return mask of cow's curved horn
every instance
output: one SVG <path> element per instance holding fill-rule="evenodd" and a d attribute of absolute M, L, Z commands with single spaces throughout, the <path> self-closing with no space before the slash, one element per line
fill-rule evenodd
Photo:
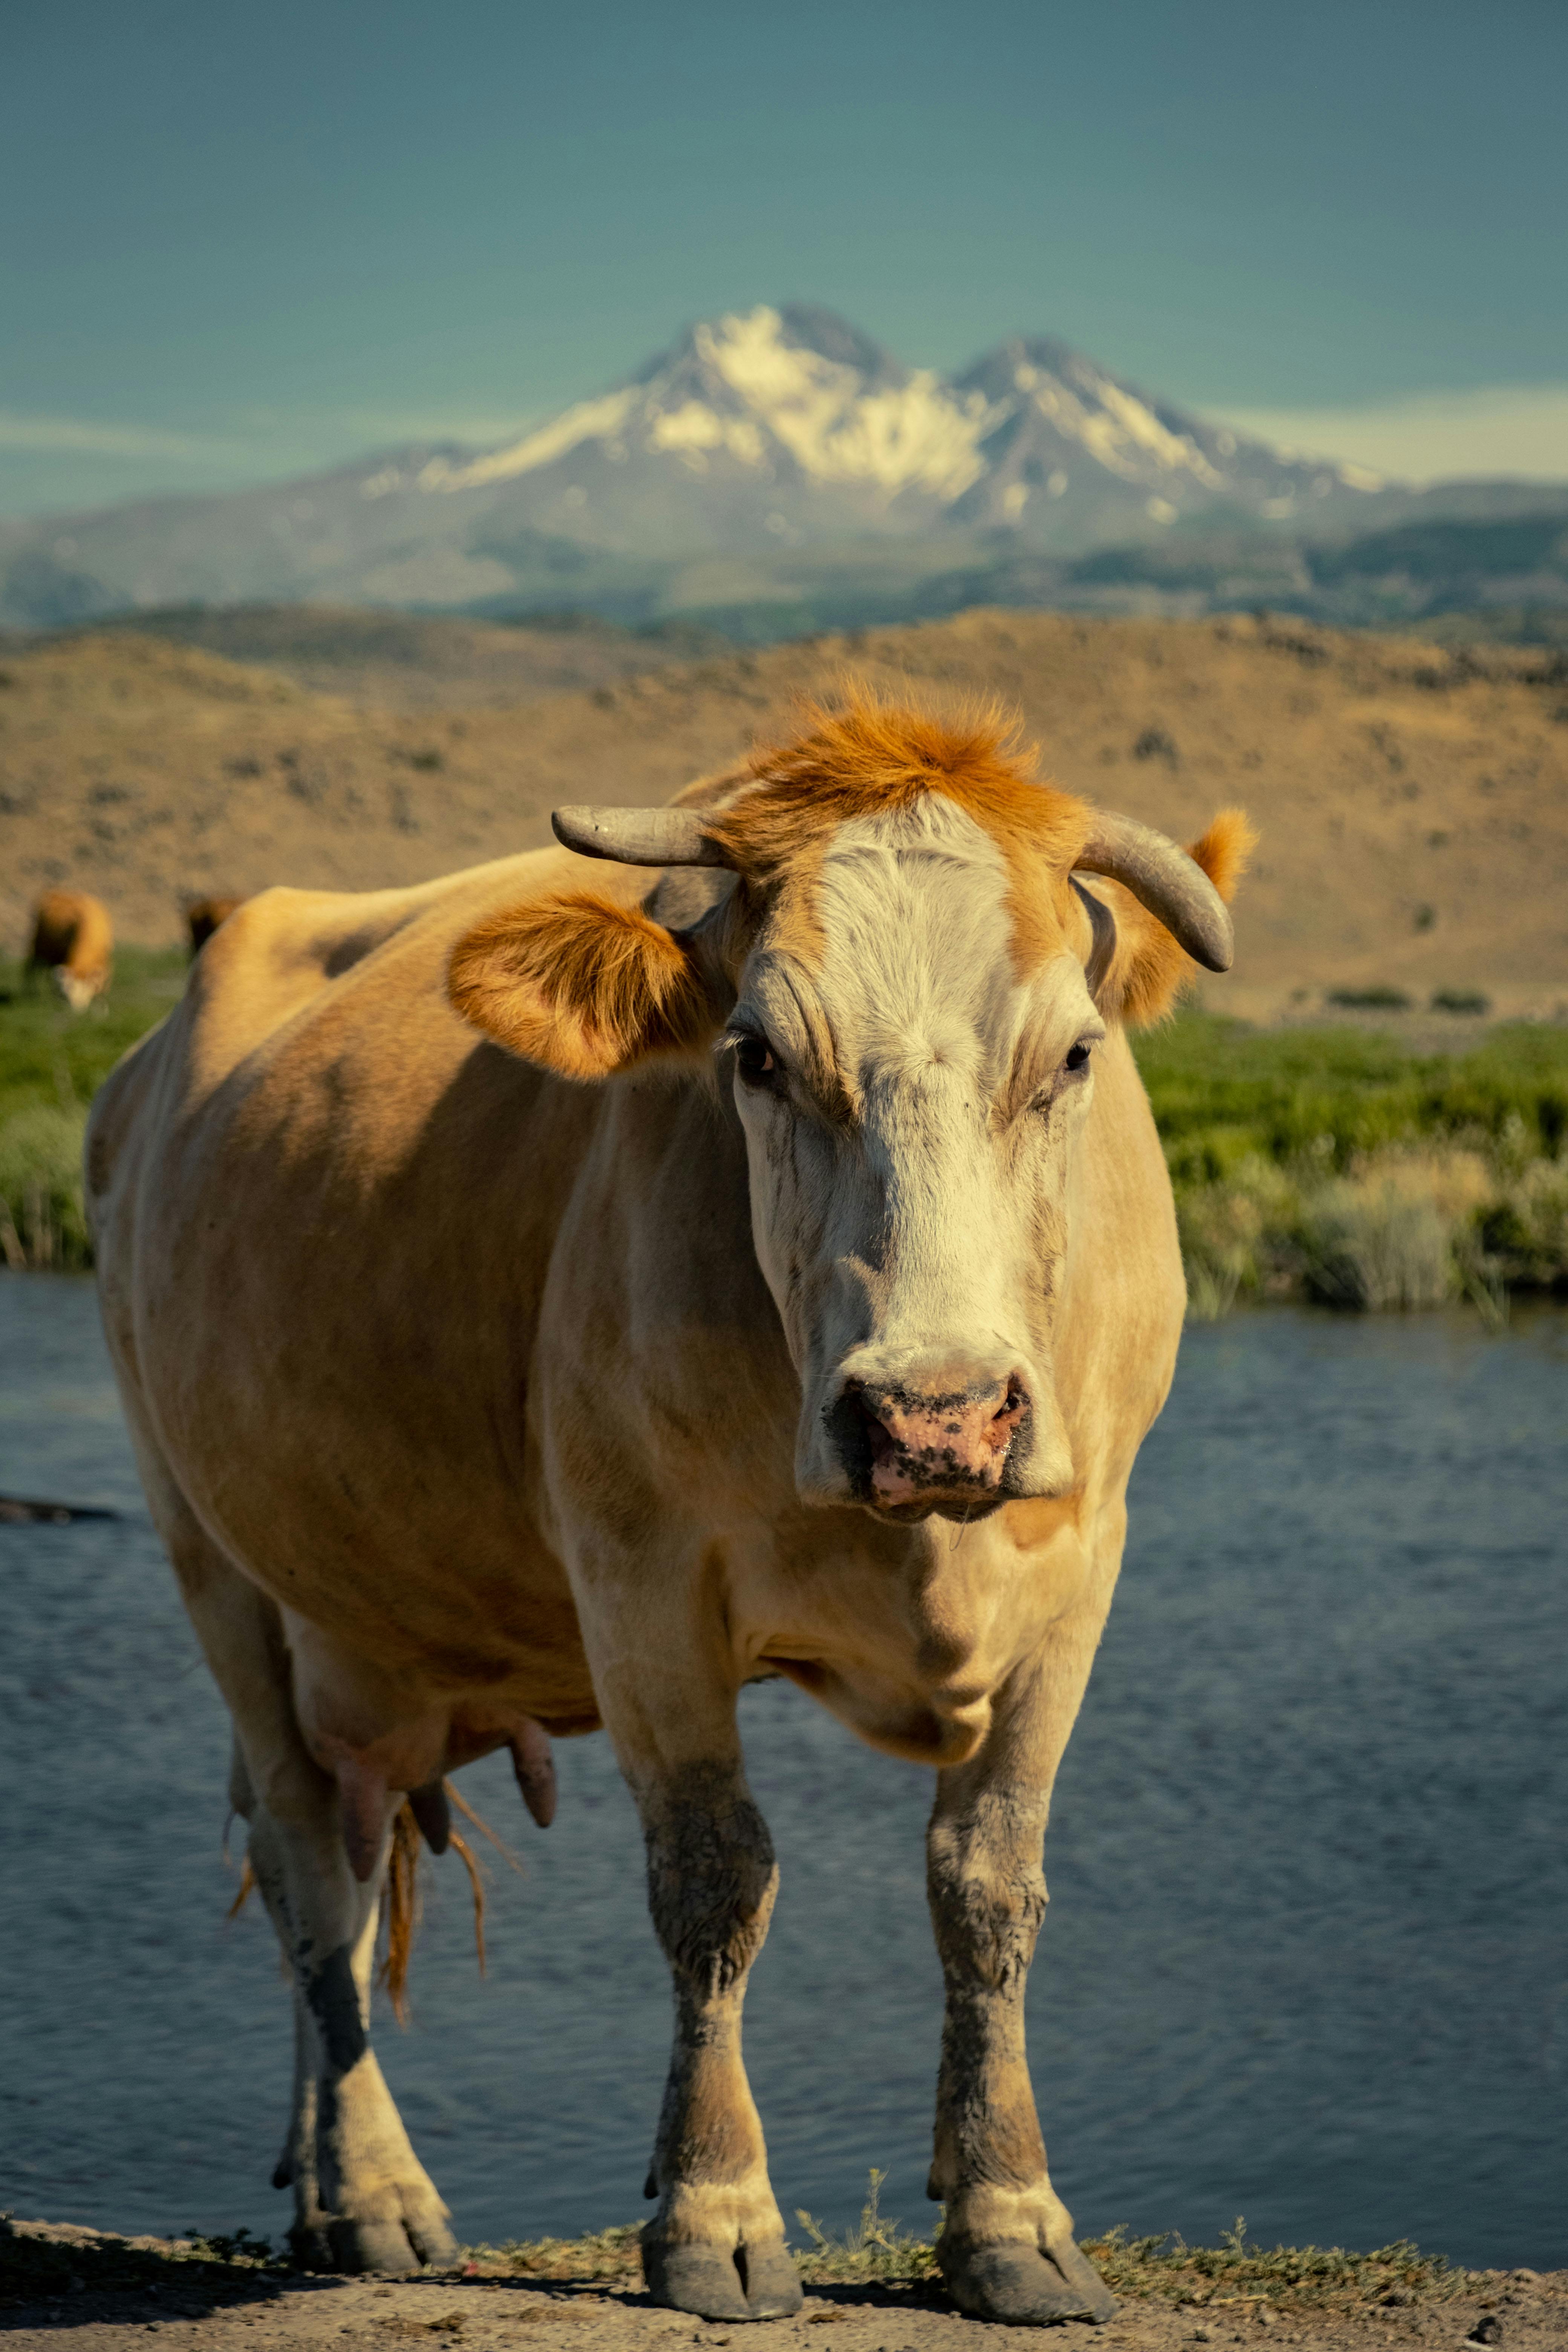
<path fill-rule="evenodd" d="M 698 813 L 689 808 L 661 807 L 644 809 L 573 805 L 554 810 L 551 821 L 557 838 L 566 846 L 584 856 L 647 866 L 721 866 L 726 862 L 719 847 L 704 835 Z"/>
<path fill-rule="evenodd" d="M 1229 911 L 1209 877 L 1188 854 L 1164 835 L 1131 818 L 1096 810 L 1090 837 L 1074 862 L 1077 868 L 1106 876 L 1121 883 L 1169 929 L 1188 954 L 1212 971 L 1228 971 L 1234 956 L 1234 935 Z"/>

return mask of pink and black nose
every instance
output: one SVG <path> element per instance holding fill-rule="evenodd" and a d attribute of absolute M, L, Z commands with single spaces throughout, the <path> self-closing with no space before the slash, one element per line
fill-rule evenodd
<path fill-rule="evenodd" d="M 974 1381 L 963 1386 L 848 1380 L 827 1417 L 837 1452 L 856 1498 L 899 1515 L 950 1507 L 959 1515 L 993 1507 L 1004 1497 L 1009 1459 L 1029 1411 L 1029 1399 L 1020 1376 Z"/>

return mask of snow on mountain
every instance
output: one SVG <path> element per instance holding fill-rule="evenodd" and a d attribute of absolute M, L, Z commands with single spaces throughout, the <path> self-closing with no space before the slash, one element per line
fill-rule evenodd
<path fill-rule="evenodd" d="M 984 402 L 995 421 L 984 444 L 984 473 L 964 509 L 964 520 L 1016 527 L 1040 540 L 1058 536 L 1051 503 L 1068 500 L 1063 521 L 1076 506 L 1127 510 L 1126 491 L 1139 492 L 1145 520 L 1163 527 L 1219 503 L 1272 523 L 1351 504 L 1383 486 L 1375 478 L 1329 464 L 1298 463 L 1142 394 L 1057 341 L 1012 341 L 983 358 L 956 381 L 959 392 Z"/>
<path fill-rule="evenodd" d="M 595 442 L 619 463 L 632 445 L 651 456 L 672 455 L 699 476 L 720 451 L 770 477 L 787 459 L 813 482 L 868 484 L 892 494 L 914 487 L 947 502 L 961 495 L 984 470 L 977 447 L 991 420 L 983 395 L 958 396 L 934 372 L 904 370 L 824 314 L 762 308 L 700 325 L 642 381 L 601 399 L 581 403 L 543 428 L 463 466 L 430 463 L 418 478 L 421 489 L 450 493 L 519 478 Z"/>

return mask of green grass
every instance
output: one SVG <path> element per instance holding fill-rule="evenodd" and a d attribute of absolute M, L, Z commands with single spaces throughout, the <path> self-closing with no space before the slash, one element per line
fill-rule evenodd
<path fill-rule="evenodd" d="M 1240 2218 L 1215 2248 L 1189 2248 L 1178 2234 L 1133 2240 L 1122 2228 L 1084 2244 L 1084 2250 L 1117 2295 L 1199 2308 L 1234 2309 L 1238 2316 L 1264 2303 L 1278 2310 L 1328 2307 L 1342 2310 L 1446 2301 L 1489 2283 L 1490 2274 L 1466 2272 L 1404 2240 L 1364 2254 L 1332 2249 L 1258 2246 L 1248 2242 Z"/>
<path fill-rule="evenodd" d="M 1528 1157 L 1556 1157 L 1568 1139 L 1568 1024 L 1500 1024 L 1468 1054 L 1418 1055 L 1393 1037 L 1350 1027 L 1258 1032 L 1240 1023 L 1190 1010 L 1136 1038 L 1135 1047 L 1174 1181 L 1184 1185 L 1220 1181 L 1250 1157 L 1287 1167 L 1307 1157 L 1343 1174 L 1369 1152 L 1415 1146 L 1505 1147 Z"/>
<path fill-rule="evenodd" d="M 80 1150 L 87 1108 L 99 1085 L 129 1046 L 168 1012 L 184 987 L 186 961 L 182 951 L 129 949 L 117 950 L 115 974 L 108 1003 L 71 1014 L 47 980 L 28 985 L 18 964 L 0 965 L 0 1260 L 9 1266 L 84 1267 L 91 1261 L 82 1207 Z"/>
<path fill-rule="evenodd" d="M 1411 1309 L 1467 1298 L 1491 1322 L 1501 1319 L 1511 1291 L 1568 1289 L 1568 1026 L 1521 1024 L 1500 1026 L 1466 1055 L 1418 1055 L 1389 1036 L 1345 1027 L 1265 1032 L 1192 1010 L 1135 1041 L 1174 1186 L 1193 1314 L 1204 1319 L 1224 1313 L 1242 1296 L 1302 1297 L 1341 1308 Z"/>

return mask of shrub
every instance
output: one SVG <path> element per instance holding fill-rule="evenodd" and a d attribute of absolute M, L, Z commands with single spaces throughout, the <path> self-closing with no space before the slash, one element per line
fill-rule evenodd
<path fill-rule="evenodd" d="M 81 1268 L 90 1264 L 90 1249 L 83 1204 L 81 1154 L 86 1111 L 35 1103 L 0 1119 L 0 1253 L 10 1268 Z"/>
<path fill-rule="evenodd" d="M 1327 992 L 1325 1001 L 1331 1004 L 1346 1009 L 1405 1011 L 1411 1009 L 1412 1000 L 1406 992 L 1394 986 L 1380 984 L 1358 989 L 1338 988 Z"/>
<path fill-rule="evenodd" d="M 1490 999 L 1481 991 L 1446 987 L 1433 992 L 1430 999 L 1430 1010 L 1452 1014 L 1484 1016 L 1490 1013 Z"/>
<path fill-rule="evenodd" d="M 1458 1287 L 1454 1250 L 1455 1224 L 1432 1198 L 1415 1195 L 1386 1178 L 1333 1182 L 1304 1205 L 1297 1229 L 1307 1295 L 1327 1305 L 1358 1309 L 1423 1308 L 1441 1305 Z"/>

